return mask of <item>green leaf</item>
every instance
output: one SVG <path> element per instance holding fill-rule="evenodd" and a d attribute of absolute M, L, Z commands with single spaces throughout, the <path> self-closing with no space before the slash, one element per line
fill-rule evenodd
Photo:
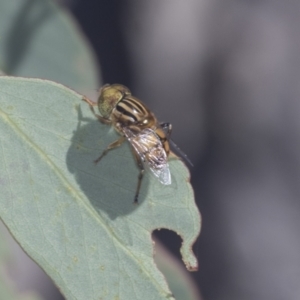
<path fill-rule="evenodd" d="M 189 272 L 187 272 L 179 262 L 159 241 L 155 240 L 155 251 L 156 249 L 155 261 L 159 269 L 164 275 L 173 294 L 177 300 L 198 300 L 202 299 L 200 295 L 197 287 L 195 282 L 193 281 Z"/>
<path fill-rule="evenodd" d="M 117 134 L 108 126 L 103 125 L 96 121 L 87 104 L 81 101 L 82 96 L 56 83 L 35 79 L 12 78 L 3 76 L 0 80 L 0 181 L 1 188 L 0 203 L 0 216 L 10 231 L 23 248 L 50 276 L 68 299 L 173 299 L 163 276 L 158 270 L 153 260 L 153 246 L 151 234 L 154 229 L 167 228 L 178 233 L 183 239 L 181 250 L 183 260 L 189 269 L 197 269 L 197 261 L 191 249 L 200 229 L 200 216 L 196 207 L 187 169 L 179 159 L 170 160 L 170 168 L 172 176 L 172 186 L 163 186 L 147 172 L 142 184 L 139 206 L 133 204 L 138 172 L 133 156 L 127 143 L 112 151 L 96 166 L 93 162 L 108 144 L 118 138 Z"/>
<path fill-rule="evenodd" d="M 12 287 L 8 287 L 7 280 L 3 280 L 1 277 L 0 284 L 0 295 L 1 299 L 10 300 L 42 300 L 40 297 L 35 294 L 31 293 L 27 293 L 23 294 L 13 290 Z"/>
<path fill-rule="evenodd" d="M 99 78 L 97 72 L 97 64 L 94 57 L 93 52 L 69 15 L 51 1 L 45 0 L 0 0 L 0 69 L 8 75 L 22 76 L 27 77 L 37 77 L 56 81 L 83 93 L 87 93 L 99 87 Z"/>
<path fill-rule="evenodd" d="M 42 300 L 39 296 L 32 292 L 28 292 L 24 293 L 17 292 L 17 289 L 14 288 L 13 283 L 6 270 L 8 267 L 8 262 L 11 262 L 11 259 L 8 245 L 7 236 L 8 235 L 7 231 L 1 221 L 0 223 L 0 264 L 1 268 L 0 279 L 0 299 L 11 300 Z M 1 182 L 0 185 L 1 187 Z"/>

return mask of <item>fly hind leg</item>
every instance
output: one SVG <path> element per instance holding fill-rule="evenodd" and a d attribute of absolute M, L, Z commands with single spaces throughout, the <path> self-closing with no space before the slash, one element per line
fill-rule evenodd
<path fill-rule="evenodd" d="M 166 135 L 169 140 L 172 130 L 172 124 L 167 122 L 163 123 L 160 123 L 160 127 L 163 129 L 166 134 Z"/>
<path fill-rule="evenodd" d="M 107 147 L 98 158 L 94 161 L 96 165 L 107 153 L 107 152 L 115 148 L 120 146 L 125 140 L 126 138 L 123 136 L 120 137 L 120 138 L 107 146 Z"/>
<path fill-rule="evenodd" d="M 144 168 L 143 162 L 139 155 L 138 154 L 134 152 L 140 172 L 138 176 L 138 181 L 137 185 L 136 192 L 134 199 L 134 204 L 138 204 L 138 199 L 141 186 L 141 185 L 143 178 L 145 169 Z"/>

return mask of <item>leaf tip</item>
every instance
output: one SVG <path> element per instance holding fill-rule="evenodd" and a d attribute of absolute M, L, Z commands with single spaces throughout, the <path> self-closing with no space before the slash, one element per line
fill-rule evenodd
<path fill-rule="evenodd" d="M 195 255 L 194 254 L 191 246 L 189 246 L 188 249 L 182 247 L 181 250 L 182 258 L 186 267 L 188 271 L 193 272 L 198 271 L 198 261 Z"/>

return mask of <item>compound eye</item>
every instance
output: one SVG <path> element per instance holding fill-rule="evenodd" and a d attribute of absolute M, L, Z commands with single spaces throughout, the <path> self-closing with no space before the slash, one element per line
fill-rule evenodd
<path fill-rule="evenodd" d="M 131 95 L 131 91 L 125 86 L 120 84 L 113 84 L 110 86 L 121 92 L 124 96 L 127 95 Z"/>
<path fill-rule="evenodd" d="M 100 112 L 103 117 L 109 119 L 112 112 L 115 107 L 119 101 L 121 101 L 124 96 L 124 92 L 123 91 L 119 89 L 119 85 L 106 85 L 100 90 L 100 94 L 98 100 L 98 107 Z"/>

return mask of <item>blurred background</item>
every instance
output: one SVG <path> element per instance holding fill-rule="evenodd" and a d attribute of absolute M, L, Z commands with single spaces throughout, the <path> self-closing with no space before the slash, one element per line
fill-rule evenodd
<path fill-rule="evenodd" d="M 205 300 L 300 299 L 300 114 L 300 2 L 292 0 L 278 1 L 205 0 L 165 1 L 116 0 L 96 1 L 61 1 L 74 15 L 93 46 L 102 69 L 103 82 L 125 84 L 153 110 L 162 121 L 170 121 L 173 125 L 173 139 L 196 165 L 191 170 L 191 180 L 203 219 L 202 231 L 195 247 L 199 261 L 199 271 L 192 275 Z M 163 243 L 180 258 L 178 251 L 181 241 L 173 232 L 165 231 L 156 233 Z"/>
<path fill-rule="evenodd" d="M 172 138 L 194 163 L 191 173 L 191 181 L 195 191 L 196 200 L 203 218 L 202 232 L 194 248 L 199 260 L 199 271 L 191 274 L 204 300 L 250 300 L 254 299 L 275 300 L 300 300 L 300 294 L 300 103 L 300 2 L 293 0 L 278 1 L 206 0 L 154 0 L 150 1 L 130 0 L 117 1 L 83 0 L 56 0 L 72 13 L 94 49 L 101 68 L 103 83 L 120 83 L 126 85 L 153 110 L 161 121 L 170 121 L 173 125 Z M 164 230 L 155 233 L 165 246 L 180 259 L 179 250 L 181 240 L 175 233 Z"/>

